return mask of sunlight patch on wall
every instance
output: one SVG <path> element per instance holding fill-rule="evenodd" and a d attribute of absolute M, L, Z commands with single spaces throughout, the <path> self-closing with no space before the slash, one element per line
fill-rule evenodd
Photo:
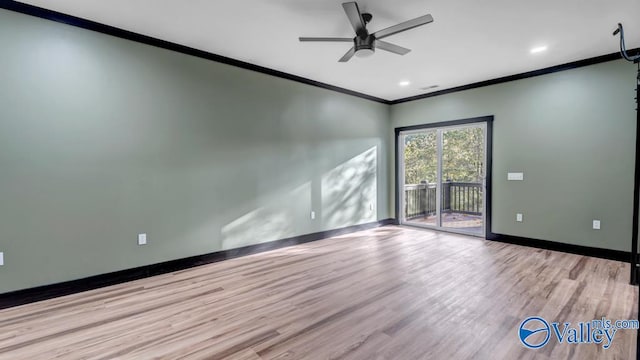
<path fill-rule="evenodd" d="M 376 221 L 377 197 L 377 147 L 373 147 L 329 171 L 322 176 L 322 211 L 325 228 L 338 228 L 360 223 Z"/>
<path fill-rule="evenodd" d="M 288 192 L 279 192 L 268 196 L 259 202 L 261 206 L 239 217 L 221 228 L 222 241 L 222 250 L 230 249 L 287 238 L 296 235 L 296 222 L 299 221 L 300 211 L 296 211 L 299 205 L 304 208 L 309 208 L 311 188 L 312 183 L 308 182 Z"/>

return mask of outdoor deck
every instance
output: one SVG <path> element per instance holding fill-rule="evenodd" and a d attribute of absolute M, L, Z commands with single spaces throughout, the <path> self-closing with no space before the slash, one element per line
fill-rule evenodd
<path fill-rule="evenodd" d="M 442 214 L 442 227 L 455 229 L 478 235 L 483 235 L 483 229 L 482 225 L 483 219 L 482 215 L 474 215 L 458 213 L 446 213 Z M 426 216 L 422 216 L 411 218 L 406 220 L 407 223 L 413 223 L 419 225 L 425 225 L 436 226 L 436 215 L 430 215 Z"/>
<path fill-rule="evenodd" d="M 452 182 L 447 181 L 442 184 L 441 214 L 442 218 L 441 224 L 443 228 L 454 229 L 477 235 L 483 235 L 483 198 L 482 185 L 478 183 Z M 431 183 L 405 185 L 405 199 L 404 214 L 407 223 L 411 224 L 436 226 L 437 222 L 436 207 L 437 202 L 436 195 L 436 184 Z"/>

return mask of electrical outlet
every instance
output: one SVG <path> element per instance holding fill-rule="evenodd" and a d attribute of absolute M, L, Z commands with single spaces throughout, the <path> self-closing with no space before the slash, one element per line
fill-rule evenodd
<path fill-rule="evenodd" d="M 518 222 L 522 222 L 523 220 L 523 214 L 519 213 L 517 213 L 516 216 L 516 221 Z"/>
<path fill-rule="evenodd" d="M 315 216 L 315 211 L 311 211 L 310 216 L 312 220 L 314 220 L 316 215 Z"/>
<path fill-rule="evenodd" d="M 147 234 L 145 233 L 140 233 L 142 234 L 138 234 L 138 245 L 146 245 L 147 243 Z"/>
<path fill-rule="evenodd" d="M 601 228 L 601 224 L 600 220 L 593 220 L 593 229 L 599 230 Z"/>
<path fill-rule="evenodd" d="M 0 266 L 3 266 L 4 264 L 4 253 L 2 252 L 0 252 Z"/>
<path fill-rule="evenodd" d="M 507 180 L 512 181 L 523 181 L 524 179 L 524 175 L 522 172 L 514 173 L 509 172 L 507 178 Z"/>

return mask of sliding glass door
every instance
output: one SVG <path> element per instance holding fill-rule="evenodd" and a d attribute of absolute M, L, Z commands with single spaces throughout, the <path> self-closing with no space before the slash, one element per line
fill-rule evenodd
<path fill-rule="evenodd" d="M 400 223 L 432 228 L 480 236 L 484 236 L 485 218 L 486 123 L 475 123 L 466 125 L 403 131 L 399 135 L 399 178 L 401 186 L 399 187 L 400 211 Z"/>
<path fill-rule="evenodd" d="M 409 223 L 438 226 L 438 213 L 439 199 L 437 195 L 438 179 L 438 130 L 426 130 L 424 131 L 414 132 L 403 135 L 404 170 L 403 174 L 404 180 L 404 221 Z"/>

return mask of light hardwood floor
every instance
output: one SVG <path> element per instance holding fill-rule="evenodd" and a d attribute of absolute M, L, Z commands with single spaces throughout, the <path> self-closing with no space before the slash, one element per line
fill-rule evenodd
<path fill-rule="evenodd" d="M 619 330 L 610 349 L 604 351 L 600 345 L 566 345 L 552 341 L 540 350 L 526 350 L 519 342 L 516 329 L 525 317 L 537 314 L 550 321 L 588 321 L 605 316 L 610 319 L 637 319 L 637 289 L 628 285 L 629 265 L 624 263 L 530 248 L 426 230 L 388 226 L 380 228 L 221 262 L 92 291 L 0 311 L 0 359 L 9 359 L 298 359 L 631 359 L 635 357 L 635 330 Z"/>

